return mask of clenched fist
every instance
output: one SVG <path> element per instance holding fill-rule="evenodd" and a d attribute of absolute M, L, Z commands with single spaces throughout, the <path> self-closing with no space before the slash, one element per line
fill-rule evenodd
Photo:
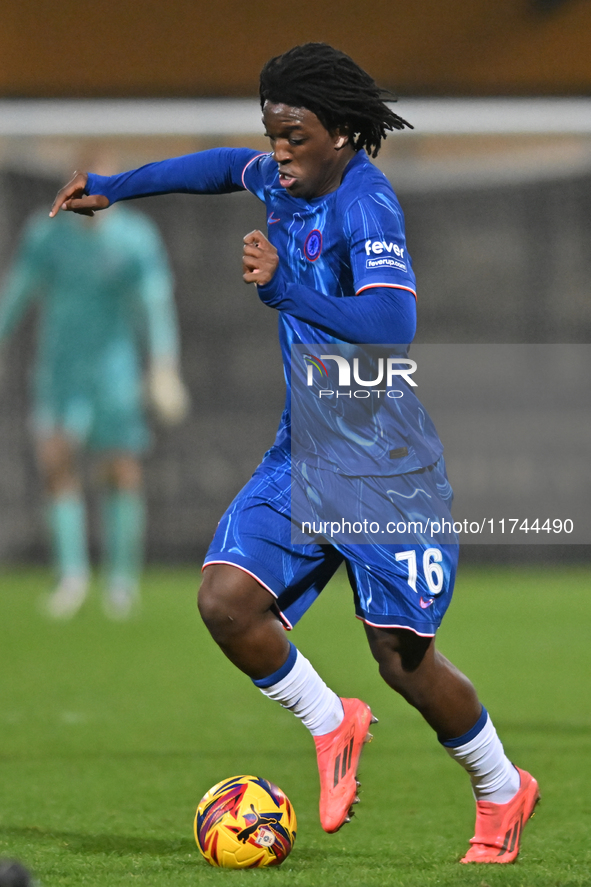
<path fill-rule="evenodd" d="M 254 283 L 260 285 L 264 285 L 270 282 L 279 264 L 278 254 L 276 249 L 260 230 L 255 230 L 244 236 L 243 261 L 243 278 L 246 283 Z"/>

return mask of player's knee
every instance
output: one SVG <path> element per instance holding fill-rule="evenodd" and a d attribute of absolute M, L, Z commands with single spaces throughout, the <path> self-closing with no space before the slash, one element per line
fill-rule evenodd
<path fill-rule="evenodd" d="M 213 565 L 204 571 L 204 578 L 198 593 L 198 608 L 202 619 L 215 640 L 220 643 L 231 637 L 242 633 L 256 616 L 248 581 L 249 577 L 234 568 L 225 568 Z"/>
<path fill-rule="evenodd" d="M 431 702 L 432 690 L 428 681 L 424 680 L 420 672 L 405 669 L 398 654 L 389 657 L 385 657 L 378 661 L 379 673 L 384 681 L 407 702 L 422 713 Z"/>
<path fill-rule="evenodd" d="M 409 673 L 415 672 L 421 665 L 432 646 L 433 637 L 420 636 L 408 629 L 381 628 L 365 624 L 365 628 L 372 654 L 381 667 L 389 666 L 398 671 Z"/>
<path fill-rule="evenodd" d="M 390 687 L 415 704 L 413 698 L 417 691 L 417 685 L 421 683 L 417 679 L 417 673 L 423 663 L 432 643 L 432 638 L 419 637 L 412 632 L 407 630 L 377 629 L 372 627 L 366 627 L 372 655 L 378 664 L 380 675 Z"/>
<path fill-rule="evenodd" d="M 216 592 L 215 583 L 208 581 L 208 577 L 206 574 L 198 591 L 197 600 L 198 609 L 203 622 L 213 634 L 213 627 L 222 619 L 222 602 L 220 597 Z"/>
<path fill-rule="evenodd" d="M 222 644 L 231 637 L 240 634 L 244 631 L 246 624 L 245 618 L 234 595 L 226 589 L 217 588 L 211 584 L 204 583 L 198 592 L 198 609 L 204 623 L 215 641 Z"/>
<path fill-rule="evenodd" d="M 412 680 L 409 673 L 402 668 L 399 658 L 395 656 L 388 659 L 378 660 L 378 669 L 381 677 L 390 687 L 408 701 L 412 695 Z"/>

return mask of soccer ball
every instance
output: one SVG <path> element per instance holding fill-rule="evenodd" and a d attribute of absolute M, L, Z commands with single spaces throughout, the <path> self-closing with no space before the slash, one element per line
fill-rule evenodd
<path fill-rule="evenodd" d="M 260 777 L 242 775 L 222 781 L 209 790 L 199 803 L 194 822 L 194 833 L 197 844 L 204 858 L 213 866 L 232 868 L 249 868 L 280 865 L 290 853 L 296 838 L 297 821 L 294 810 L 288 798 L 278 787 Z"/>

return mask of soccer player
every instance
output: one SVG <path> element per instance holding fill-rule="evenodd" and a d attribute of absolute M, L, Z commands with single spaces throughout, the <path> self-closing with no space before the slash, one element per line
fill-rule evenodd
<path fill-rule="evenodd" d="M 55 216 L 59 209 L 90 213 L 123 199 L 167 192 L 218 193 L 247 189 L 266 203 L 269 237 L 257 230 L 244 237 L 244 280 L 257 286 L 259 298 L 277 311 L 289 395 L 274 445 L 221 520 L 206 558 L 198 603 L 203 620 L 226 656 L 266 694 L 299 717 L 314 736 L 321 784 L 320 817 L 324 830 L 334 832 L 347 822 L 356 797 L 356 770 L 373 715 L 361 700 L 338 698 L 284 634 L 315 599 L 341 562 L 345 562 L 354 593 L 357 616 L 363 620 L 370 648 L 384 680 L 421 713 L 449 754 L 468 771 L 477 804 L 476 834 L 462 862 L 509 863 L 518 855 L 522 826 L 532 814 L 538 796 L 537 781 L 508 761 L 491 720 L 468 679 L 436 650 L 434 636 L 452 595 L 458 545 L 428 542 L 441 584 L 436 596 L 429 593 L 427 544 L 355 545 L 328 538 L 323 543 L 293 544 L 290 523 L 290 475 L 302 470 L 290 460 L 290 346 L 304 344 L 321 352 L 332 343 L 410 343 L 415 333 L 415 280 L 406 248 L 402 212 L 389 183 L 367 158 L 376 155 L 388 131 L 409 125 L 389 108 L 374 80 L 346 55 L 324 44 L 312 43 L 294 48 L 264 65 L 259 82 L 263 121 L 272 149 L 267 155 L 248 149 L 216 149 L 153 164 L 110 178 L 78 173 L 59 193 L 50 213 Z M 396 495 L 449 502 L 451 494 L 442 459 L 442 445 L 417 401 L 395 429 L 397 412 L 390 413 L 388 428 L 404 443 L 375 460 L 376 486 L 383 482 Z M 343 460 L 326 452 L 315 467 L 335 473 Z M 381 251 L 400 259 L 378 263 L 367 258 Z"/>
<path fill-rule="evenodd" d="M 86 535 L 86 512 L 77 457 L 83 447 L 99 459 L 104 490 L 102 508 L 106 582 L 103 604 L 108 617 L 126 619 L 137 601 L 143 553 L 145 508 L 140 457 L 149 443 L 142 392 L 142 350 L 147 351 L 149 362 L 149 387 L 153 405 L 165 421 L 180 421 L 189 402 L 178 374 L 178 336 L 170 267 L 162 241 L 154 224 L 142 214 L 123 207 L 111 215 L 80 221 L 64 214 L 54 223 L 43 213 L 30 218 L 0 298 L 0 343 L 9 336 L 30 303 L 38 302 L 41 314 L 35 371 L 33 421 L 38 458 L 46 488 L 48 517 L 59 584 L 45 604 L 50 617 L 68 619 L 80 609 L 88 593 L 90 569 Z"/>

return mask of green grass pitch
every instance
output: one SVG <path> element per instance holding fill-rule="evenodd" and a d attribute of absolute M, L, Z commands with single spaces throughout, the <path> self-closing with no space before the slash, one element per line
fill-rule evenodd
<path fill-rule="evenodd" d="M 44 887 L 116 887 L 135 883 L 152 887 L 224 884 L 405 887 L 566 887 L 591 884 L 591 767 L 590 645 L 591 573 L 584 568 L 466 569 L 460 572 L 454 600 L 439 636 L 439 648 L 472 678 L 495 721 L 511 758 L 538 776 L 543 800 L 525 831 L 520 858 L 515 866 L 462 867 L 457 862 L 473 832 L 473 803 L 466 775 L 446 755 L 419 716 L 381 682 L 369 653 L 344 577 L 339 575 L 291 636 L 338 693 L 366 698 L 380 719 L 361 761 L 362 801 L 351 824 L 332 837 L 321 832 L 317 817 L 317 778 L 312 740 L 291 714 L 270 703 L 224 659 L 199 623 L 194 604 L 198 570 L 161 569 L 147 572 L 142 615 L 125 625 L 106 622 L 95 596 L 70 624 L 51 624 L 37 612 L 38 596 L 49 584 L 49 574 L 40 570 L 0 571 L 0 857 L 18 857 L 34 870 Z M 299 821 L 295 849 L 282 868 L 239 872 L 212 869 L 200 858 L 191 833 L 196 803 L 212 784 L 237 773 L 257 773 L 280 785 L 293 802 Z"/>

